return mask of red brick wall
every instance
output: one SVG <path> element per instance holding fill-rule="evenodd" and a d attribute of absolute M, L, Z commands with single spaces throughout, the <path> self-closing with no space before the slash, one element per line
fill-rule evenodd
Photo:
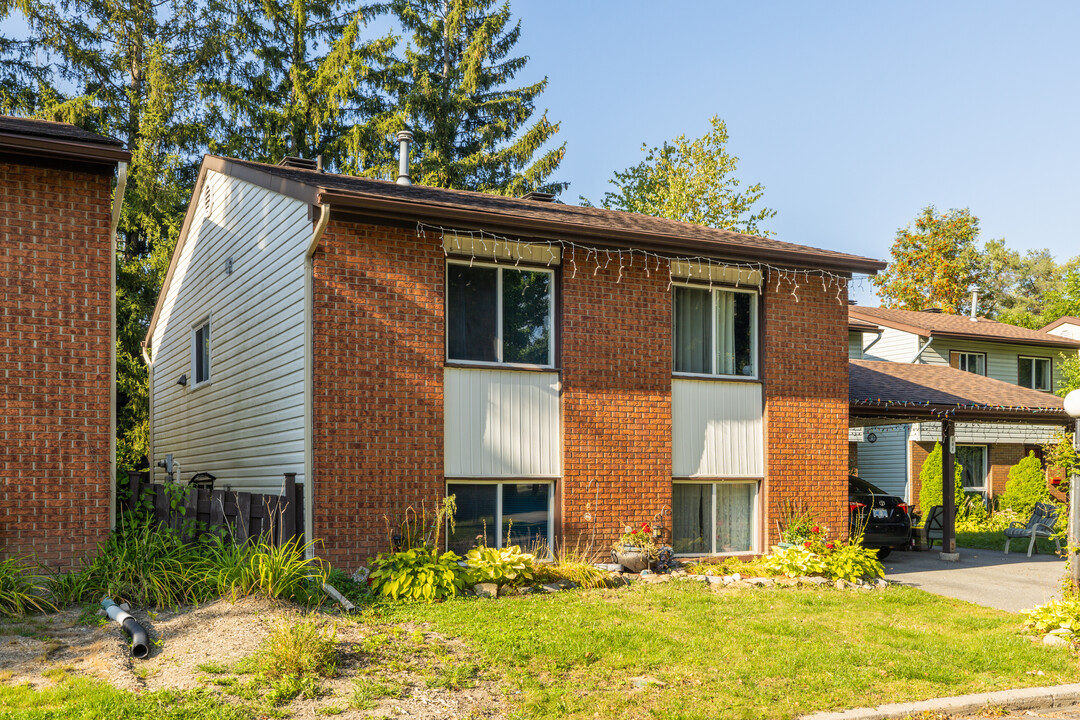
<path fill-rule="evenodd" d="M 834 536 L 846 536 L 847 529 L 848 411 L 847 300 L 846 286 L 842 286 L 839 299 L 835 284 L 823 288 L 820 279 L 800 279 L 797 289 L 792 281 L 781 278 L 778 289 L 776 276 L 771 272 L 765 282 L 764 305 L 764 352 L 766 464 L 764 530 L 768 544 L 778 541 L 776 522 L 787 499 L 808 505 Z"/>
<path fill-rule="evenodd" d="M 988 483 L 991 494 L 995 496 L 1004 494 L 1009 472 L 1012 467 L 1025 457 L 1024 444 L 1011 444 L 1000 443 L 988 445 L 989 478 Z"/>
<path fill-rule="evenodd" d="M 0 553 L 15 555 L 29 554 L 52 567 L 67 568 L 94 549 L 109 531 L 110 451 L 110 282 L 111 245 L 109 237 L 112 179 L 105 176 L 0 163 L 0 434 Z"/>
<path fill-rule="evenodd" d="M 408 506 L 430 510 L 443 493 L 443 306 L 444 254 L 433 238 L 418 238 L 415 231 L 333 221 L 328 226 L 314 259 L 314 419 L 313 536 L 326 544 L 316 551 L 331 562 L 352 569 L 387 547 L 386 517 L 396 524 Z"/>
<path fill-rule="evenodd" d="M 575 278 L 571 267 L 562 274 L 562 354 L 563 486 L 562 507 L 565 543 L 604 555 L 627 523 L 648 521 L 663 526 L 665 540 L 670 540 L 672 469 L 671 428 L 672 304 L 667 271 L 646 274 L 639 258 L 631 268 L 623 267 L 621 283 L 614 261 L 607 269 L 579 271 Z"/>
<path fill-rule="evenodd" d="M 930 453 L 933 451 L 934 443 L 930 442 L 921 442 L 909 441 L 909 465 L 908 469 L 911 489 L 911 503 L 912 507 L 918 508 L 921 488 L 920 475 L 922 467 Z"/>

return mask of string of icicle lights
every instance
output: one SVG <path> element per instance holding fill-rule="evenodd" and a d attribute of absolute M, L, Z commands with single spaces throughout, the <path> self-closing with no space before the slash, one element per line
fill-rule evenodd
<path fill-rule="evenodd" d="M 837 301 L 845 304 L 844 289 L 851 289 L 852 284 L 867 282 L 869 275 L 848 276 L 824 270 L 797 270 L 760 262 L 723 261 L 703 256 L 675 256 L 635 248 L 621 249 L 598 248 L 566 240 L 523 241 L 480 230 L 461 230 L 417 222 L 417 235 L 425 239 L 428 233 L 437 234 L 442 242 L 444 253 L 449 256 L 451 249 L 471 254 L 470 265 L 475 260 L 512 263 L 516 266 L 520 263 L 523 250 L 531 255 L 537 248 L 541 254 L 539 261 L 550 266 L 560 260 L 554 249 L 559 248 L 563 263 L 574 279 L 579 272 L 597 274 L 616 263 L 618 271 L 616 283 L 620 283 L 626 271 L 640 263 L 648 277 L 666 270 L 668 277 L 668 291 L 681 276 L 675 276 L 673 265 L 684 265 L 697 271 L 697 280 L 708 280 L 710 289 L 713 284 L 713 268 L 736 269 L 735 286 L 739 285 L 741 271 L 758 272 L 763 277 L 775 278 L 775 293 L 787 288 L 798 303 L 798 289 L 820 281 L 824 293 L 834 288 Z M 475 248 L 478 243 L 483 251 L 478 255 Z"/>
<path fill-rule="evenodd" d="M 939 404 L 922 401 L 899 401 L 868 398 L 850 401 L 852 405 L 867 406 L 875 406 L 889 408 L 929 408 L 933 415 L 947 419 L 959 410 L 998 410 L 1019 411 L 1036 414 L 1063 415 L 1063 411 L 1059 408 L 975 403 L 956 403 L 954 407 L 941 409 Z M 940 407 L 932 407 L 936 404 Z"/>

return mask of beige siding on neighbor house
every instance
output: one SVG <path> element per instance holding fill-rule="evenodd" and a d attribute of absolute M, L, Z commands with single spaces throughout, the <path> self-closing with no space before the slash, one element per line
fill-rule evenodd
<path fill-rule="evenodd" d="M 848 338 L 849 342 L 848 355 L 849 359 L 863 359 L 863 333 L 859 332 L 849 332 Z"/>
<path fill-rule="evenodd" d="M 304 417 L 304 255 L 312 230 L 306 204 L 209 170 L 189 230 L 179 254 L 152 340 L 153 357 L 152 426 L 155 462 L 171 452 L 181 465 L 183 480 L 202 470 L 216 475 L 218 487 L 277 493 L 284 472 L 295 472 L 303 481 Z M 210 381 L 195 387 L 192 364 L 192 328 L 206 318 L 210 318 Z M 189 377 L 186 388 L 176 384 L 181 374 Z"/>
<path fill-rule="evenodd" d="M 910 362 L 922 344 L 919 337 L 910 333 L 890 328 L 883 328 L 880 340 L 864 351 L 863 358 L 867 360 L 883 360 L 897 362 Z M 876 335 L 865 334 L 863 347 L 866 348 L 876 339 Z"/>
<path fill-rule="evenodd" d="M 927 364 L 949 365 L 951 351 L 986 353 L 987 376 L 1014 385 L 1018 382 L 1018 356 L 1050 358 L 1053 362 L 1053 382 L 1051 389 L 1056 388 L 1056 384 L 1060 377 L 1060 355 L 1063 351 L 1071 354 L 1076 351 L 1064 348 L 1046 347 L 1028 345 L 945 339 L 935 340 L 922 356 L 921 361 Z"/>
<path fill-rule="evenodd" d="M 756 478 L 764 476 L 764 451 L 762 386 L 757 383 L 680 379 L 672 379 L 672 444 L 674 477 Z"/>
<path fill-rule="evenodd" d="M 473 478 L 558 477 L 561 472 L 560 382 L 558 373 L 468 368 L 444 368 L 444 471 L 447 478 Z"/>

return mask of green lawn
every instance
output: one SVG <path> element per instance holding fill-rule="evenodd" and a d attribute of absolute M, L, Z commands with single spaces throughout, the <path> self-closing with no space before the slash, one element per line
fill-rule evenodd
<path fill-rule="evenodd" d="M 173 692 L 161 692 L 136 694 L 114 688 L 104 683 L 83 678 L 66 678 L 48 689 L 36 691 L 24 686 L 12 686 L 0 684 L 0 720 L 95 720 L 103 718 L 122 718 L 126 720 L 246 720 L 252 717 L 251 713 L 224 703 L 205 691 Z"/>
<path fill-rule="evenodd" d="M 1004 551 L 1006 538 L 1001 530 L 993 531 L 971 532 L 956 532 L 956 538 L 957 546 L 963 548 L 986 549 Z M 1010 545 L 1010 555 L 1014 553 L 1026 554 L 1030 539 L 1014 539 Z M 1044 539 L 1036 539 L 1037 553 L 1044 554 L 1051 554 L 1055 552 L 1055 547 L 1052 540 Z M 1061 539 L 1062 548 L 1067 544 Z M 941 543 L 936 543 L 934 547 L 938 547 Z"/>
<path fill-rule="evenodd" d="M 396 620 L 429 621 L 437 631 L 463 638 L 485 657 L 489 667 L 502 669 L 518 692 L 523 718 L 786 718 L 817 710 L 844 708 L 1026 686 L 1074 682 L 1080 678 L 1076 659 L 1067 651 L 1047 648 L 1020 634 L 1018 616 L 943 598 L 905 587 L 872 592 L 796 589 L 712 591 L 702 584 L 689 582 L 636 586 L 628 590 L 566 593 L 491 601 L 457 601 L 431 606 L 397 606 L 389 616 Z M 663 683 L 636 690 L 631 679 L 645 676 Z"/>

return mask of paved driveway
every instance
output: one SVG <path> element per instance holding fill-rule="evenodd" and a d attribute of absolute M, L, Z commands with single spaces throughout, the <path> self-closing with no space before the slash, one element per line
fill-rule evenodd
<path fill-rule="evenodd" d="M 948 562 L 940 559 L 938 550 L 893 552 L 884 561 L 886 579 L 919 588 L 930 592 L 1012 612 L 1033 607 L 1060 596 L 1060 586 L 1066 570 L 1065 560 L 1053 555 L 1037 555 L 1027 558 L 1024 552 L 1012 552 L 1008 555 L 996 550 L 978 550 L 959 548 L 959 562 Z"/>

